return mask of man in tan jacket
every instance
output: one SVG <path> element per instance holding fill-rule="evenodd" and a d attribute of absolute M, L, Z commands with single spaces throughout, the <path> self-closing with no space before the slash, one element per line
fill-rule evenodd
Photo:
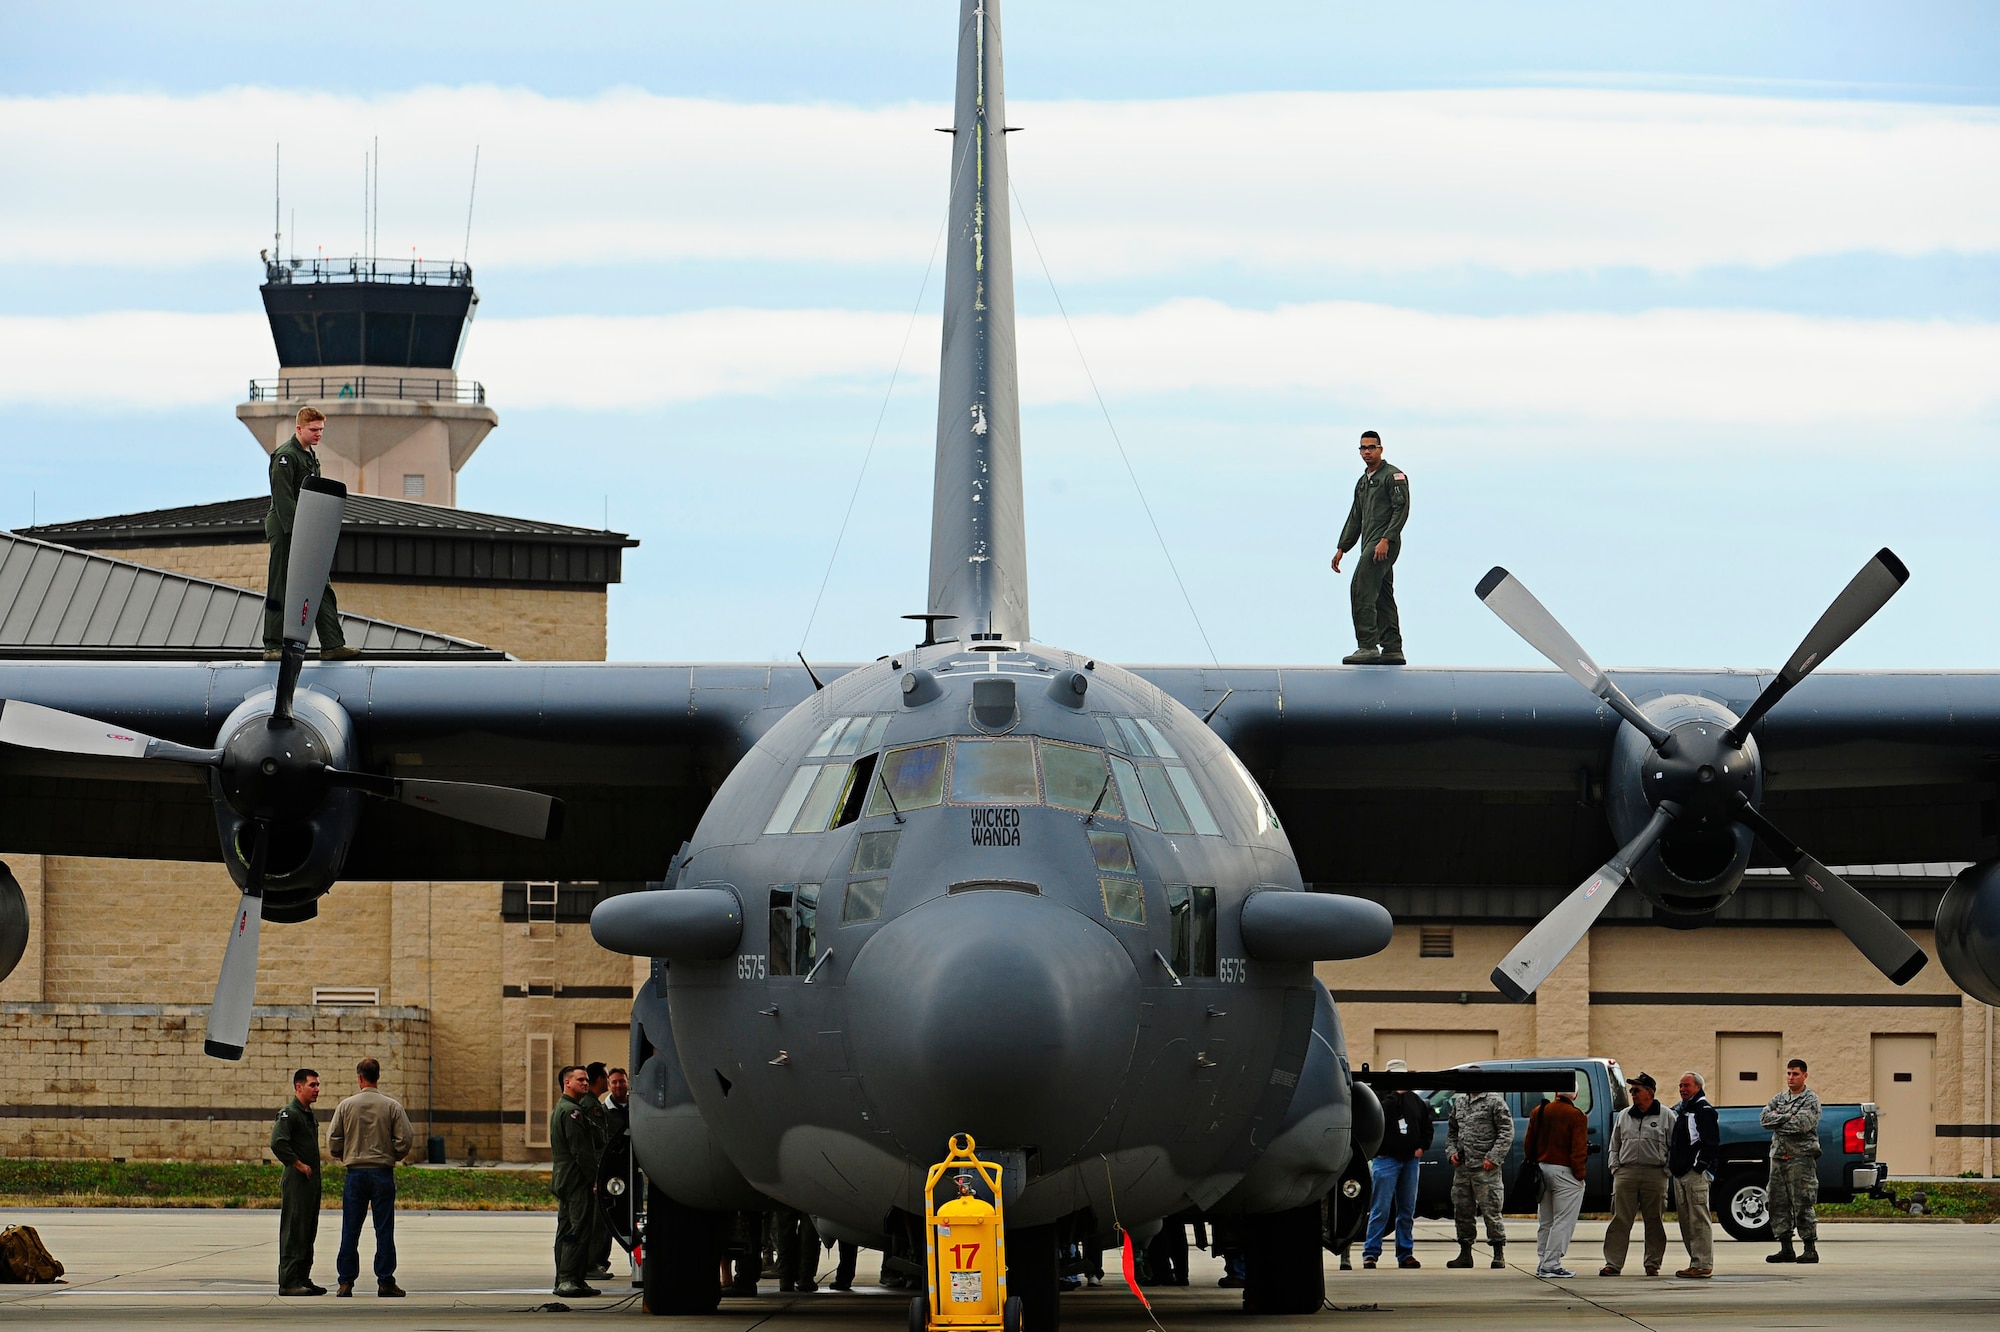
<path fill-rule="evenodd" d="M 405 1292 L 395 1281 L 397 1258 L 394 1237 L 395 1165 L 411 1151 L 414 1141 L 413 1127 L 401 1103 L 379 1091 L 380 1065 L 373 1057 L 362 1059 L 356 1067 L 360 1091 L 338 1103 L 328 1131 L 327 1150 L 345 1166 L 342 1236 L 336 1263 L 338 1297 L 351 1297 L 359 1271 L 358 1244 L 363 1221 L 372 1208 L 376 1243 L 374 1265 L 379 1297 L 403 1297 Z"/>

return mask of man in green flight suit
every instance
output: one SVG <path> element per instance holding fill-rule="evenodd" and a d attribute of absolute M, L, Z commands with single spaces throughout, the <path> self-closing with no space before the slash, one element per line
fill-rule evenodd
<path fill-rule="evenodd" d="M 310 1275 L 321 1206 L 322 1188 L 319 1133 L 312 1106 L 320 1096 L 321 1082 L 317 1071 L 303 1068 L 294 1073 L 294 1099 L 278 1113 L 270 1138 L 270 1150 L 282 1165 L 279 1259 L 279 1295 L 290 1297 L 325 1295 L 327 1289 L 312 1282 Z"/>
<path fill-rule="evenodd" d="M 602 1294 L 584 1282 L 590 1258 L 596 1205 L 595 1182 L 604 1144 L 599 1119 L 584 1105 L 589 1096 L 589 1076 L 584 1066 L 570 1065 L 559 1072 L 563 1093 L 549 1117 L 549 1140 L 552 1152 L 551 1189 L 559 1203 L 554 1251 L 556 1282 L 553 1293 L 562 1298 L 581 1298 Z"/>
<path fill-rule="evenodd" d="M 1352 573 L 1350 595 L 1357 650 L 1342 659 L 1344 664 L 1405 665 L 1399 617 L 1393 590 L 1393 570 L 1410 507 L 1407 473 L 1384 461 L 1380 436 L 1372 429 L 1361 436 L 1360 451 L 1366 470 L 1356 483 L 1352 504 L 1331 564 L 1334 572 L 1340 572 L 1343 556 L 1359 544 L 1362 552 Z"/>
<path fill-rule="evenodd" d="M 324 431 L 324 414 L 307 405 L 297 411 L 294 436 L 272 452 L 269 468 L 271 502 L 264 525 L 270 545 L 263 640 L 265 660 L 278 660 L 282 650 L 289 557 L 298 498 L 306 477 L 322 475 L 315 452 Z M 323 659 L 348 659 L 361 655 L 345 643 L 333 587 L 327 585 L 319 605 L 316 624 Z"/>

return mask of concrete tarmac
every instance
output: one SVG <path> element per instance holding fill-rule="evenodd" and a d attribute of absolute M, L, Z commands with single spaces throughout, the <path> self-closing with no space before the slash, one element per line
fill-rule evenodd
<path fill-rule="evenodd" d="M 356 1298 L 279 1299 L 275 1293 L 275 1211 L 51 1209 L 6 1211 L 0 1224 L 33 1224 L 68 1270 L 68 1285 L 0 1287 L 0 1324 L 42 1330 L 263 1327 L 281 1321 L 321 1328 L 444 1330 L 541 1326 L 595 1317 L 710 1332 L 902 1332 L 909 1296 L 877 1288 L 726 1300 L 714 1317 L 651 1324 L 622 1280 L 605 1284 L 608 1298 L 574 1301 L 570 1312 L 552 1311 L 552 1214 L 458 1212 L 404 1213 L 398 1217 L 399 1280 L 410 1297 L 386 1302 L 374 1296 L 372 1232 L 364 1231 Z M 1637 1236 L 1626 1276 L 1545 1282 L 1532 1278 L 1532 1221 L 1510 1218 L 1509 1268 L 1492 1272 L 1483 1246 L 1473 1272 L 1445 1270 L 1442 1263 L 1455 1252 L 1448 1222 L 1418 1225 L 1419 1271 L 1359 1270 L 1342 1273 L 1329 1254 L 1328 1293 L 1333 1309 L 1314 1317 L 1242 1321 L 1239 1292 L 1216 1288 L 1220 1263 L 1196 1250 L 1191 1287 L 1148 1290 L 1165 1332 L 1231 1328 L 1542 1329 L 1924 1328 L 2000 1328 L 2000 1226 L 1913 1222 L 1824 1224 L 1817 1269 L 1765 1265 L 1770 1246 L 1735 1243 L 1718 1234 L 1718 1277 L 1707 1282 L 1641 1277 Z M 1063 1296 L 1063 1332 L 1140 1332 L 1151 1324 L 1114 1274 L 1104 1287 Z M 1600 1267 L 1603 1222 L 1585 1222 L 1568 1261 L 1581 1274 Z M 314 1277 L 331 1288 L 340 1219 L 330 1211 L 322 1219 Z M 1667 1271 L 1684 1264 L 1684 1251 L 1670 1238 Z M 875 1255 L 863 1253 L 859 1279 L 875 1280 Z"/>

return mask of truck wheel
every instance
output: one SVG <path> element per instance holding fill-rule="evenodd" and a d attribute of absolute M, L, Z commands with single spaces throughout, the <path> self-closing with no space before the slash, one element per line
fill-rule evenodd
<path fill-rule="evenodd" d="M 1023 1308 L 1021 1299 L 1017 1296 L 1008 1298 L 1003 1307 L 1002 1332 L 1022 1332 L 1023 1320 Z"/>
<path fill-rule="evenodd" d="M 1714 1200 L 1714 1209 L 1724 1229 L 1736 1240 L 1749 1242 L 1770 1240 L 1767 1177 L 1763 1172 L 1744 1171 L 1726 1177 Z"/>
<path fill-rule="evenodd" d="M 908 1332 L 928 1332 L 929 1314 L 928 1300 L 926 1296 L 920 1295 L 913 1298 L 910 1304 L 908 1318 Z"/>

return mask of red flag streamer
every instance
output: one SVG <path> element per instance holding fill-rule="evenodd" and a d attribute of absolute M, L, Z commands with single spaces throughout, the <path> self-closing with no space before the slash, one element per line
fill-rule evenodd
<path fill-rule="evenodd" d="M 1121 1229 L 1123 1277 L 1133 1294 L 1147 1310 L 1150 1316 L 1153 1312 L 1150 1303 L 1137 1282 L 1134 1248 L 1131 1234 Z"/>

